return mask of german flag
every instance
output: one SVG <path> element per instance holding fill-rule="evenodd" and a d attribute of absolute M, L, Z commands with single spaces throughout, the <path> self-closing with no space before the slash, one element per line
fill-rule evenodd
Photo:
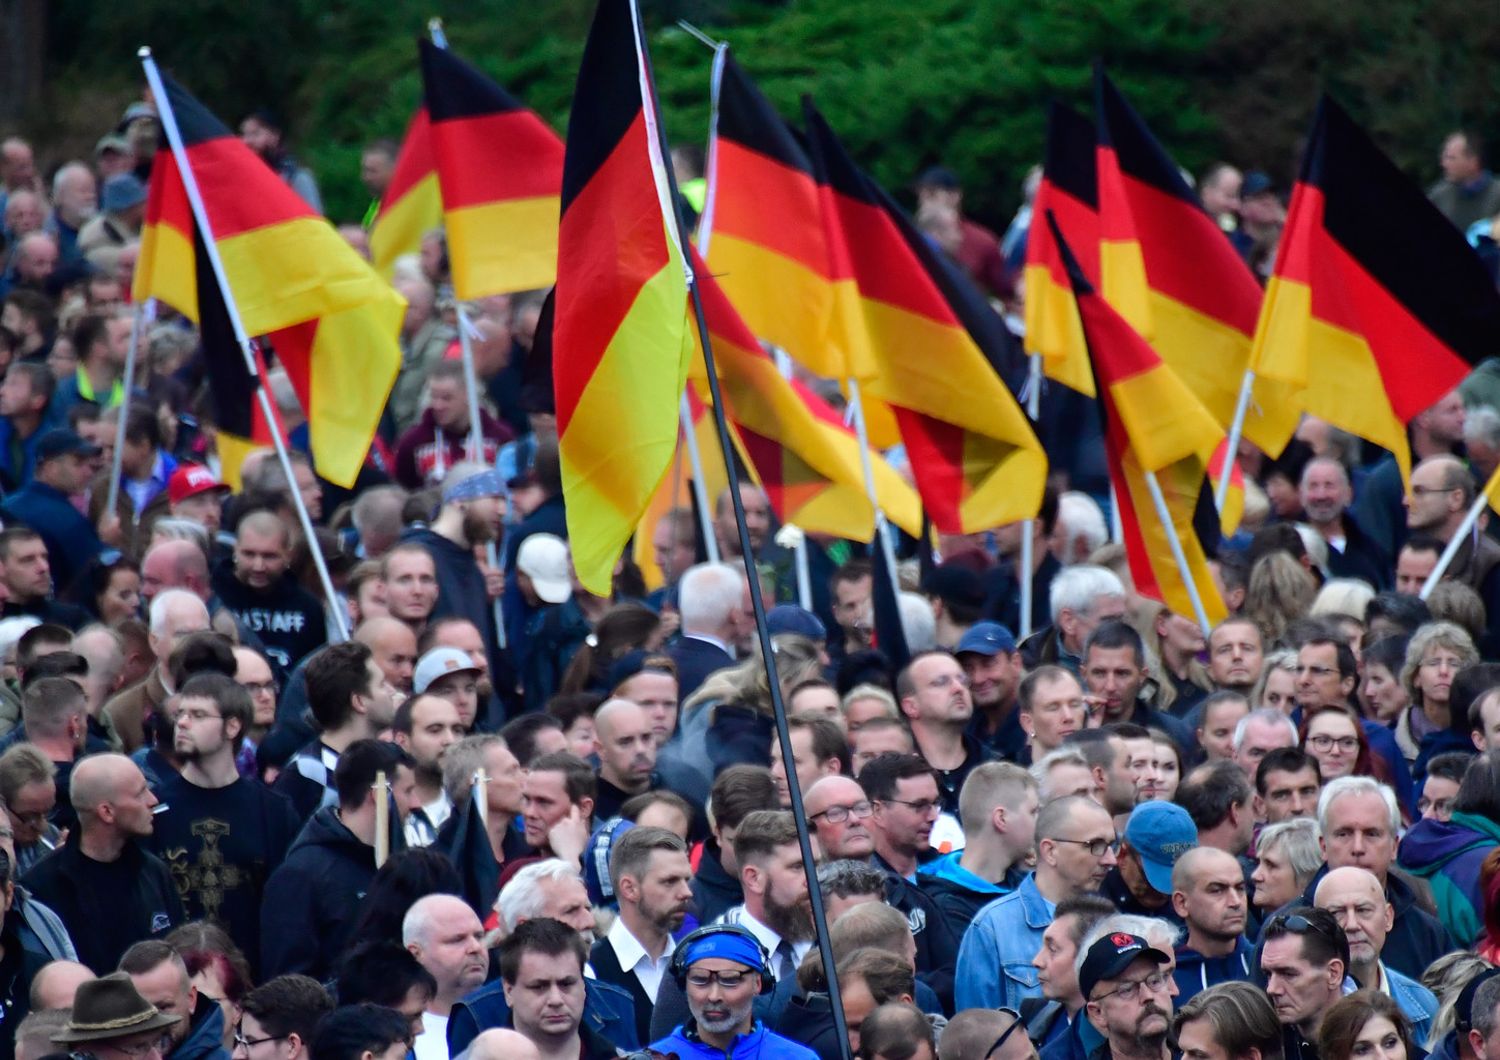
<path fill-rule="evenodd" d="M 994 311 L 961 272 L 944 261 L 884 191 L 859 170 L 811 102 L 804 101 L 807 131 L 824 205 L 824 222 L 857 284 L 858 306 L 879 368 L 866 390 L 893 408 L 925 509 L 941 533 L 973 533 L 1034 516 L 1040 504 L 1047 461 L 1025 417 L 991 365 L 1004 362 L 1009 351 L 979 347 L 977 336 L 995 337 Z"/>
<path fill-rule="evenodd" d="M 1500 294 L 1463 236 L 1330 97 L 1319 103 L 1256 331 L 1253 362 L 1258 373 L 1300 388 L 1306 411 L 1393 452 L 1405 478 L 1409 476 L 1410 454 L 1405 428 L 1415 416 L 1454 389 L 1473 366 L 1500 349 Z"/>
<path fill-rule="evenodd" d="M 783 349 L 814 374 L 833 379 L 870 379 L 876 369 L 857 308 L 857 290 L 848 260 L 829 245 L 822 216 L 821 194 L 812 161 L 801 140 L 731 57 L 725 56 L 720 87 L 718 122 L 714 133 L 715 191 L 707 258 L 724 289 L 754 334 Z"/>
<path fill-rule="evenodd" d="M 559 192 L 563 182 L 564 143 L 541 119 L 489 78 L 447 50 L 422 39 L 419 44 L 426 103 L 442 199 L 455 294 L 462 300 L 546 287 L 554 281 L 557 269 Z"/>
<path fill-rule="evenodd" d="M 241 321 L 248 336 L 266 336 L 294 384 L 309 422 L 312 449 L 320 475 L 341 485 L 351 486 L 363 463 L 401 360 L 397 339 L 405 303 L 322 217 L 315 213 L 220 121 L 174 81 L 163 74 L 166 97 L 183 139 L 183 155 L 160 150 L 154 165 L 133 291 L 135 299 L 156 297 L 196 320 L 203 295 L 194 247 L 196 230 L 180 167 L 190 166 L 200 191 L 210 231 L 201 234 L 214 241 Z M 238 467 L 225 466 L 225 475 L 236 475 Z"/>
<path fill-rule="evenodd" d="M 1097 285 L 1099 278 L 1099 221 L 1095 157 L 1096 135 L 1093 123 L 1076 111 L 1054 100 L 1050 107 L 1042 180 L 1034 198 L 1025 258 L 1025 345 L 1028 353 L 1041 356 L 1044 375 L 1088 396 L 1093 396 L 1093 380 L 1070 279 L 1045 216 L 1051 210 L 1063 229 L 1072 234 L 1084 275 Z"/>
<path fill-rule="evenodd" d="M 574 568 L 581 583 L 594 594 L 608 595 L 615 563 L 672 460 L 691 344 L 687 326 L 687 268 L 676 225 L 649 64 L 634 0 L 600 0 L 585 48 L 573 102 L 562 185 L 553 363 L 560 455 Z"/>
<path fill-rule="evenodd" d="M 1159 519 L 1145 474 L 1154 471 L 1183 550 L 1188 569 L 1210 623 L 1220 622 L 1227 613 L 1207 564 L 1219 541 L 1219 520 L 1206 474 L 1208 463 L 1224 439 L 1224 431 L 1176 373 L 1105 299 L 1099 296 L 1076 262 L 1053 214 L 1043 219 L 1051 228 L 1073 284 L 1105 429 L 1106 449 L 1135 591 L 1160 601 L 1180 615 L 1192 616 L 1196 613 L 1181 569 L 1176 562 L 1168 531 Z"/>
<path fill-rule="evenodd" d="M 792 523 L 806 530 L 854 540 L 868 540 L 873 532 L 874 516 L 864 481 L 858 441 L 836 412 L 798 381 L 785 378 L 754 337 L 714 278 L 694 255 L 695 273 L 713 348 L 726 413 L 733 425 L 736 442 L 781 523 Z M 877 501 L 890 520 L 914 536 L 921 531 L 921 507 L 915 492 L 878 454 L 872 454 Z M 690 370 L 694 380 L 707 380 L 701 347 Z"/>
<path fill-rule="evenodd" d="M 1100 227 L 1100 288 L 1108 301 L 1154 348 L 1222 427 L 1232 422 L 1249 355 L 1262 291 L 1250 270 L 1206 211 L 1176 165 L 1141 118 L 1100 69 L 1096 73 L 1098 137 L 1097 168 Z M 1300 411 L 1294 392 L 1270 379 L 1258 380 L 1244 427 L 1244 436 L 1268 453 L 1279 453 L 1295 431 Z"/>
<path fill-rule="evenodd" d="M 381 276 L 390 279 L 398 257 L 419 251 L 423 235 L 441 226 L 443 219 L 442 206 L 428 114 L 425 106 L 417 109 L 408 126 L 392 175 L 369 235 L 374 267 Z"/>

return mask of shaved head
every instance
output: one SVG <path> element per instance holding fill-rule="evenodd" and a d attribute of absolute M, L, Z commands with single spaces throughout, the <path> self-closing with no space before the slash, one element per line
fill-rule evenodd
<path fill-rule="evenodd" d="M 596 730 L 603 739 L 607 739 L 624 723 L 629 726 L 645 720 L 644 709 L 630 699 L 616 698 L 607 701 L 596 710 L 593 717 Z"/>
<path fill-rule="evenodd" d="M 1173 866 L 1172 885 L 1175 891 L 1189 891 L 1200 874 L 1212 871 L 1227 870 L 1233 871 L 1241 869 L 1237 858 L 1225 851 L 1214 847 L 1198 846 L 1180 855 Z"/>
<path fill-rule="evenodd" d="M 803 795 L 804 808 L 808 817 L 821 813 L 834 803 L 849 800 L 855 802 L 864 801 L 865 797 L 863 790 L 855 779 L 841 775 L 822 777 L 807 788 Z"/>
<path fill-rule="evenodd" d="M 89 755 L 80 760 L 72 772 L 70 782 L 70 799 L 78 814 L 94 814 L 101 803 L 114 801 L 121 789 L 141 775 L 139 768 L 126 756 L 113 753 Z"/>

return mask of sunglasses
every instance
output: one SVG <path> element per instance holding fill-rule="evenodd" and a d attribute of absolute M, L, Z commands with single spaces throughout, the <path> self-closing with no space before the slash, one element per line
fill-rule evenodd
<path fill-rule="evenodd" d="M 1009 1008 L 999 1008 L 999 1012 L 1013 1017 L 1012 1022 L 999 1036 L 984 1054 L 981 1060 L 987 1060 L 1000 1050 L 1017 1029 L 1024 1027 L 1024 1021 L 1016 1010 Z M 1036 1055 L 1034 1049 L 1032 1056 Z"/>

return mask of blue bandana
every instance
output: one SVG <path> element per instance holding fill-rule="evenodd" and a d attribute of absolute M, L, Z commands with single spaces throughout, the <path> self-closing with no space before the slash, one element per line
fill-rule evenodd
<path fill-rule="evenodd" d="M 685 954 L 685 968 L 700 960 L 710 958 L 719 958 L 736 962 L 754 971 L 765 974 L 761 948 L 755 941 L 741 932 L 727 930 L 706 935 L 695 940 L 689 946 Z"/>
<path fill-rule="evenodd" d="M 490 497 L 503 497 L 508 495 L 504 479 L 497 471 L 491 469 L 470 476 L 445 486 L 442 496 L 444 504 L 455 502 Z"/>

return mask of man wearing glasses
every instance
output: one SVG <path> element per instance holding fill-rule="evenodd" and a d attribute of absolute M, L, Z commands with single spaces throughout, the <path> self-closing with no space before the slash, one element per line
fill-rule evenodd
<path fill-rule="evenodd" d="M 1056 799 L 1042 808 L 1037 820 L 1037 868 L 1012 892 L 996 899 L 982 909 L 961 940 L 957 964 L 956 993 L 957 1009 L 1007 1007 L 1018 1010 L 1023 999 L 1041 996 L 1041 985 L 1032 960 L 1042 946 L 1045 929 L 1054 919 L 1057 903 L 1080 894 L 1096 892 L 1110 868 L 1115 865 L 1118 840 L 1110 813 L 1092 799 L 1078 795 Z"/>
<path fill-rule="evenodd" d="M 846 776 L 828 776 L 817 781 L 805 791 L 803 801 L 807 819 L 813 826 L 824 861 L 849 859 L 862 861 L 868 859 L 875 849 L 869 825 L 874 810 L 859 783 Z"/>
<path fill-rule="evenodd" d="M 80 985 L 70 1017 L 61 1031 L 54 1033 L 52 1041 L 98 1060 L 162 1060 L 166 1032 L 180 1021 L 179 1017 L 161 1013 L 138 993 L 127 974 L 118 972 Z"/>
<path fill-rule="evenodd" d="M 676 1055 L 684 1060 L 719 1060 L 732 1053 L 736 1060 L 815 1060 L 816 1054 L 802 1045 L 773 1033 L 754 1017 L 754 1003 L 770 976 L 766 952 L 748 931 L 734 926 L 716 926 L 696 931 L 681 941 L 671 971 L 686 997 L 691 1019 L 667 1037 L 649 1047 L 651 1054 Z"/>
<path fill-rule="evenodd" d="M 302 975 L 283 975 L 267 981 L 246 994 L 240 1004 L 242 1015 L 234 1036 L 233 1057 L 237 1060 L 307 1060 L 310 1054 L 312 1039 L 319 1024 L 334 1008 L 333 999 L 319 983 Z"/>
<path fill-rule="evenodd" d="M 1349 962 L 1349 947 L 1346 935 L 1331 913 L 1308 906 L 1299 906 L 1273 917 L 1266 925 L 1260 957 L 1260 972 L 1283 1029 L 1284 1060 L 1314 1060 L 1318 1055 L 1316 1042 L 1324 1014 L 1345 992 L 1345 980 Z"/>
<path fill-rule="evenodd" d="M 1090 1022 L 1107 1040 L 1103 1049 L 1092 1056 L 1116 1060 L 1166 1060 L 1171 1054 L 1166 1044 L 1172 1015 L 1171 976 L 1165 966 L 1171 961 L 1167 954 L 1150 946 L 1143 937 L 1118 931 L 1102 937 L 1089 948 L 1078 967 L 1079 987 L 1086 1000 L 1085 1011 Z"/>

